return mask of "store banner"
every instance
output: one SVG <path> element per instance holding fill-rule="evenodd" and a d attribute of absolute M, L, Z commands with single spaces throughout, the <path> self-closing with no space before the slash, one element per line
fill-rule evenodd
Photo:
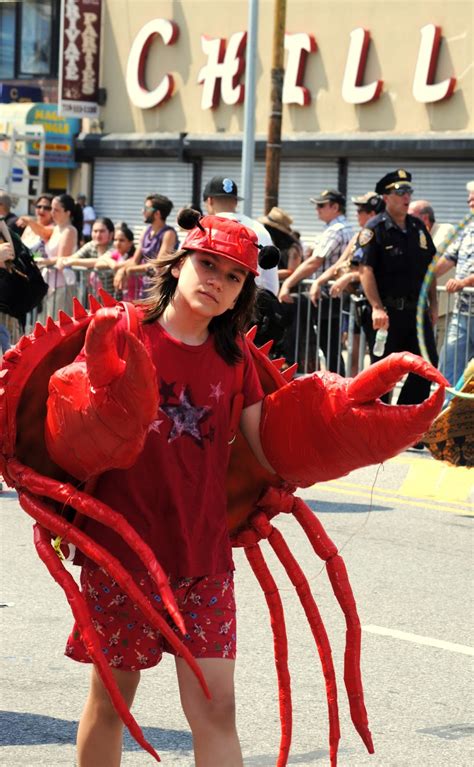
<path fill-rule="evenodd" d="M 93 118 L 98 116 L 98 98 L 100 55 L 101 11 L 101 0 L 61 0 L 61 37 L 58 111 L 59 115 L 81 118 Z"/>

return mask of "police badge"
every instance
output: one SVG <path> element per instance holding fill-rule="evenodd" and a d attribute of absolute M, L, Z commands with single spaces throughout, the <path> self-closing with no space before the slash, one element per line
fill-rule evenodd
<path fill-rule="evenodd" d="M 422 249 L 427 249 L 428 247 L 427 239 L 426 235 L 424 231 L 420 230 L 419 233 L 419 244 Z"/>
<path fill-rule="evenodd" d="M 374 235 L 374 231 L 367 228 L 363 228 L 360 232 L 358 238 L 358 242 L 360 246 L 364 246 L 370 242 Z"/>

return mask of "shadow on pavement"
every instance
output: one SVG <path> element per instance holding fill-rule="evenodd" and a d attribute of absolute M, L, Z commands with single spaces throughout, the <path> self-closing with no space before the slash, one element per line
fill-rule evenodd
<path fill-rule="evenodd" d="M 0 500 L 9 500 L 13 499 L 17 500 L 18 499 L 18 495 L 16 491 L 17 490 L 7 490 L 3 489 L 0 493 Z"/>
<path fill-rule="evenodd" d="M 30 713 L 6 711 L 0 711 L 0 746 L 26 746 L 64 744 L 74 744 L 76 739 L 77 721 L 71 721 Z M 143 727 L 145 738 L 151 742 L 158 752 L 163 751 L 172 751 L 192 752 L 192 737 L 187 731 L 169 730 L 156 727 Z M 124 739 L 124 751 L 138 751 L 142 748 L 126 733 Z"/>
<path fill-rule="evenodd" d="M 298 754 L 290 755 L 288 759 L 288 765 L 295 765 L 302 764 L 306 765 L 320 760 L 328 760 L 328 750 L 321 749 L 319 750 Z M 276 757 L 274 753 L 273 755 L 258 755 L 247 757 L 244 763 L 250 767 L 274 767 Z"/>
<path fill-rule="evenodd" d="M 379 511 L 393 511 L 395 510 L 393 506 L 385 506 L 373 503 L 374 504 L 361 504 L 352 502 L 350 503 L 342 503 L 338 501 L 332 502 L 316 500 L 306 501 L 306 502 L 310 509 L 317 514 L 332 513 L 363 513 Z"/>

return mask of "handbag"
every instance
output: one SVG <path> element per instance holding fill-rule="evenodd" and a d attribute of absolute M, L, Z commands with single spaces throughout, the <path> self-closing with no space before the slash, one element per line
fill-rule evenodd
<path fill-rule="evenodd" d="M 261 287 L 257 292 L 255 319 L 257 326 L 257 332 L 254 341 L 257 346 L 262 345 L 272 339 L 276 344 L 280 341 L 287 327 L 291 324 L 292 316 L 289 316 L 288 305 L 280 303 L 277 297 L 270 291 Z"/>
<path fill-rule="evenodd" d="M 48 286 L 41 275 L 40 271 L 35 263 L 31 253 L 18 236 L 11 232 L 10 237 L 14 248 L 15 256 L 13 260 L 6 263 L 5 268 L 0 268 L 0 311 L 18 319 L 23 320 L 27 313 L 38 307 L 48 290 Z"/>

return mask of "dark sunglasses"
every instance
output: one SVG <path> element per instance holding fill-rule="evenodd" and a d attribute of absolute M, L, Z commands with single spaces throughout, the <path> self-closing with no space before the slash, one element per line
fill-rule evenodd
<path fill-rule="evenodd" d="M 325 207 L 325 206 L 329 204 L 329 202 L 326 202 L 322 203 L 317 203 L 317 208 L 320 209 Z"/>
<path fill-rule="evenodd" d="M 142 209 L 142 211 L 149 212 L 153 211 L 154 212 L 158 211 L 157 210 L 155 207 L 151 206 L 144 206 Z"/>
<path fill-rule="evenodd" d="M 414 190 L 412 188 L 408 187 L 401 188 L 392 190 L 394 195 L 402 197 L 406 194 L 408 194 L 412 195 Z"/>
<path fill-rule="evenodd" d="M 39 210 L 40 209 L 48 211 L 49 211 L 53 208 L 51 206 L 38 204 L 34 207 Z"/>

